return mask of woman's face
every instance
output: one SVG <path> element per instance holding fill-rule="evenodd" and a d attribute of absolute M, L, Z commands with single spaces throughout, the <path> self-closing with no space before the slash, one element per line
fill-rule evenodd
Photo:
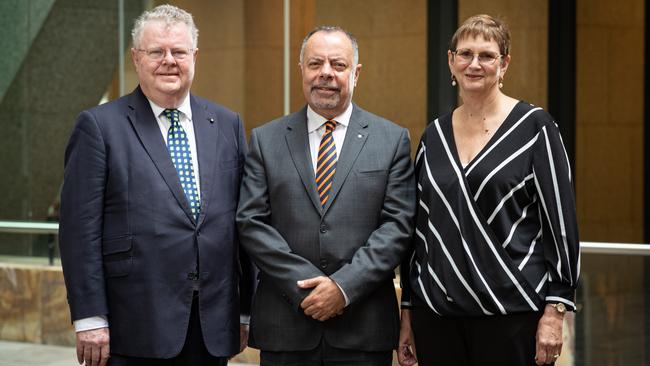
<path fill-rule="evenodd" d="M 481 36 L 476 37 L 465 38 L 458 41 L 456 49 L 448 51 L 448 61 L 451 73 L 456 79 L 459 87 L 462 91 L 469 92 L 482 92 L 492 90 L 498 87 L 499 82 L 505 73 L 510 60 L 510 56 L 501 56 L 498 44 L 494 41 L 487 41 Z"/>

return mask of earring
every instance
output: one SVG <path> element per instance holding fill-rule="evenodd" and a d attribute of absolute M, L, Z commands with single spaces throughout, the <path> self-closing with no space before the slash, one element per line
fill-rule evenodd
<path fill-rule="evenodd" d="M 451 85 L 455 87 L 457 84 L 457 83 L 456 79 L 454 75 L 453 74 L 451 78 L 452 80 Z"/>
<path fill-rule="evenodd" d="M 499 84 L 498 85 L 500 89 L 503 88 L 503 79 L 502 76 L 499 80 Z"/>

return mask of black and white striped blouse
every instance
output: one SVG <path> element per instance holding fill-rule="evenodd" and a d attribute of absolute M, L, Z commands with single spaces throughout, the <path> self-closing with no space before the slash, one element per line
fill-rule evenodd
<path fill-rule="evenodd" d="M 416 177 L 418 181 L 418 207 L 412 253 L 408 254 L 402 266 L 402 306 L 419 305 L 429 306 L 436 314 L 465 316 L 505 314 L 543 310 L 545 304 L 562 302 L 570 309 L 575 309 L 574 299 L 580 268 L 579 245 L 570 167 L 558 129 L 551 116 L 543 110 L 520 101 L 514 108 L 487 144 L 466 167 L 462 167 L 456 149 L 450 114 L 441 117 L 428 126 L 421 140 L 416 157 Z"/>

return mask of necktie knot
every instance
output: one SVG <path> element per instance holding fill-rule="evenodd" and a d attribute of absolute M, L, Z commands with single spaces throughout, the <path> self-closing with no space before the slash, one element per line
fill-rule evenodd
<path fill-rule="evenodd" d="M 179 110 L 177 109 L 165 109 L 163 112 L 164 116 L 165 115 L 172 125 L 180 123 L 180 119 Z"/>
<path fill-rule="evenodd" d="M 329 120 L 325 122 L 325 129 L 326 127 L 325 133 L 329 133 L 333 131 L 336 127 L 337 126 L 337 122 L 333 120 Z"/>

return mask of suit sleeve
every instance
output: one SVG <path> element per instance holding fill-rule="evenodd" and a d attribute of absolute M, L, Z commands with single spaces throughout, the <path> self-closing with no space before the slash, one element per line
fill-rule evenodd
<path fill-rule="evenodd" d="M 242 245 L 262 273 L 272 281 L 276 287 L 282 291 L 283 296 L 287 298 L 290 305 L 298 309 L 300 302 L 312 291 L 298 288 L 296 281 L 323 275 L 321 271 L 306 259 L 293 253 L 281 234 L 271 224 L 271 208 L 269 202 L 269 194 L 263 156 L 256 130 L 251 132 L 250 149 L 245 165 L 236 219 Z"/>
<path fill-rule="evenodd" d="M 92 112 L 85 111 L 79 116 L 65 153 L 64 181 L 61 194 L 60 223 L 59 243 L 64 276 L 67 290 L 72 320 L 76 320 L 101 315 L 106 315 L 108 311 L 105 290 L 102 262 L 102 235 L 104 192 L 107 178 L 106 169 L 106 149 L 100 129 Z"/>
<path fill-rule="evenodd" d="M 383 204 L 380 215 L 380 225 L 370 236 L 365 244 L 358 249 L 350 262 L 330 276 L 345 292 L 352 304 L 372 291 L 383 281 L 388 277 L 393 275 L 393 271 L 401 261 L 409 245 L 413 229 L 413 218 L 415 210 L 415 193 L 413 168 L 410 156 L 410 142 L 407 129 L 403 129 L 397 143 L 388 176 Z"/>
<path fill-rule="evenodd" d="M 253 295 L 255 291 L 256 277 L 256 269 L 247 253 L 243 248 L 240 241 L 239 246 L 239 253 L 240 281 L 239 291 L 240 297 L 240 313 L 242 319 L 250 316 L 251 312 L 251 307 Z M 237 132 L 238 140 L 239 158 L 241 162 L 244 162 L 247 154 L 247 147 L 243 125 L 238 115 L 237 124 Z"/>
<path fill-rule="evenodd" d="M 544 247 L 544 257 L 549 275 L 549 284 L 546 299 L 547 303 L 555 303 L 562 302 L 570 309 L 575 309 L 575 291 L 579 276 L 579 245 L 575 202 L 571 180 L 571 172 L 567 156 L 557 126 L 552 121 L 544 125 L 539 133 L 535 146 L 533 167 L 535 183 L 540 201 L 541 211 L 542 236 L 541 241 Z"/>
<path fill-rule="evenodd" d="M 411 272 L 411 266 L 415 253 L 415 236 L 412 235 L 409 245 L 400 265 L 400 283 L 402 291 L 401 294 L 401 306 L 404 310 L 412 307 L 412 290 L 410 278 Z M 414 166 L 415 166 L 414 171 L 415 176 L 413 184 L 415 190 L 416 216 L 417 218 L 417 205 L 420 200 L 420 192 L 417 188 L 417 181 L 420 175 L 419 172 L 422 167 L 422 156 L 424 153 L 423 145 L 421 139 L 416 156 Z"/>

